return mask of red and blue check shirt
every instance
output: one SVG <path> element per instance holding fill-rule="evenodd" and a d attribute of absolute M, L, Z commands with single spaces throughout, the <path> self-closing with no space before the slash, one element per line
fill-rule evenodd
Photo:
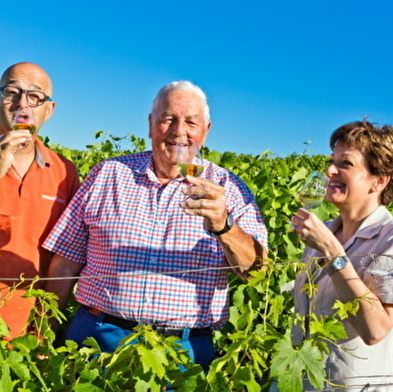
<path fill-rule="evenodd" d="M 76 299 L 81 303 L 98 309 L 106 313 L 144 323 L 181 328 L 221 328 L 228 318 L 228 286 L 225 255 L 217 239 L 204 228 L 203 217 L 187 215 L 179 205 L 185 198 L 181 190 L 190 185 L 184 178 L 174 179 L 164 186 L 158 180 L 153 170 L 152 152 L 148 151 L 140 153 L 108 159 L 95 166 L 44 243 L 45 248 L 73 261 L 84 264 L 76 290 Z M 228 210 L 241 228 L 267 247 L 267 233 L 260 213 L 253 196 L 243 182 L 232 173 L 208 161 L 204 161 L 205 168 L 201 177 L 207 178 L 223 186 L 226 191 Z"/>

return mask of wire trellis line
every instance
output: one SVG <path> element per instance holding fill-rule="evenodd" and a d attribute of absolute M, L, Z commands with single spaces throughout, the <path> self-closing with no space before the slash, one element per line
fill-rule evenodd
<path fill-rule="evenodd" d="M 214 271 L 231 270 L 243 268 L 252 268 L 255 264 L 248 265 L 231 266 L 229 265 L 217 267 L 195 268 L 186 270 L 164 271 L 131 272 L 110 274 L 106 275 L 76 276 L 48 277 L 43 277 L 37 276 L 32 278 L 22 277 L 0 277 L 0 281 L 6 282 L 9 281 L 46 281 L 69 280 L 100 279 L 107 278 L 132 277 L 156 275 L 181 275 L 209 271 Z M 291 260 L 283 262 L 270 262 L 258 263 L 259 268 L 260 267 L 272 265 L 283 265 L 304 263 L 308 260 L 304 257 L 303 259 Z M 354 257 L 370 257 L 385 256 L 393 259 L 393 254 L 356 254 L 352 255 L 348 255 L 349 258 Z M 393 276 L 393 268 L 391 273 L 386 273 Z"/>

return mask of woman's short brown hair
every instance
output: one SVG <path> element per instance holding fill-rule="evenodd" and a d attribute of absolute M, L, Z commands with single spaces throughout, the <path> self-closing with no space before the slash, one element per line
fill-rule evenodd
<path fill-rule="evenodd" d="M 359 148 L 364 154 L 367 168 L 372 175 L 390 176 L 390 180 L 381 194 L 381 203 L 384 205 L 389 205 L 393 198 L 393 126 L 387 126 L 377 127 L 367 121 L 359 121 L 347 124 L 340 127 L 333 132 L 330 139 L 330 146 L 332 150 L 338 145 L 346 145 Z"/>

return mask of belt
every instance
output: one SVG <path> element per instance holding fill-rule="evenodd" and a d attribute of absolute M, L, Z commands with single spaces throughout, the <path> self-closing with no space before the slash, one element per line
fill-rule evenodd
<path fill-rule="evenodd" d="M 139 324 L 137 321 L 120 318 L 106 313 L 105 314 L 102 320 L 103 322 L 111 324 L 127 330 L 132 330 Z M 166 337 L 174 336 L 182 338 L 184 329 L 182 328 L 176 328 L 156 325 L 152 325 L 152 329 Z M 212 330 L 209 328 L 194 328 L 190 330 L 190 337 L 212 336 Z M 84 305 L 81 306 L 97 317 L 104 313 L 95 308 Z"/>

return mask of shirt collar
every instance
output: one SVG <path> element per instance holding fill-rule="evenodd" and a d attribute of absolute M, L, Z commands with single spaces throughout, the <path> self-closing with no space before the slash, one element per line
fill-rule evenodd
<path fill-rule="evenodd" d="M 370 239 L 378 235 L 382 229 L 385 222 L 393 218 L 385 206 L 381 205 L 372 213 L 367 217 L 364 220 L 355 234 L 348 242 L 345 247 L 350 246 L 357 238 Z M 342 219 L 340 215 L 332 221 L 328 223 L 329 228 L 333 233 L 337 231 L 342 224 Z"/>
<path fill-rule="evenodd" d="M 48 151 L 45 147 L 41 140 L 38 138 L 36 138 L 35 143 L 35 161 L 38 167 L 42 168 L 53 165 L 53 161 L 52 160 L 48 153 Z"/>
<path fill-rule="evenodd" d="M 152 151 L 148 151 L 150 153 L 145 161 L 139 167 L 136 171 L 143 175 L 146 175 L 151 181 L 156 182 L 160 182 L 156 174 L 155 175 L 154 166 L 153 155 Z M 175 178 L 172 180 L 179 181 L 185 181 L 185 179 L 181 177 L 177 177 L 179 178 Z"/>
<path fill-rule="evenodd" d="M 146 175 L 150 180 L 157 180 L 157 178 L 154 173 L 154 167 L 153 162 L 152 153 L 153 152 L 149 151 L 147 157 L 142 162 L 139 166 L 134 169 L 135 171 L 136 172 L 142 175 Z"/>

